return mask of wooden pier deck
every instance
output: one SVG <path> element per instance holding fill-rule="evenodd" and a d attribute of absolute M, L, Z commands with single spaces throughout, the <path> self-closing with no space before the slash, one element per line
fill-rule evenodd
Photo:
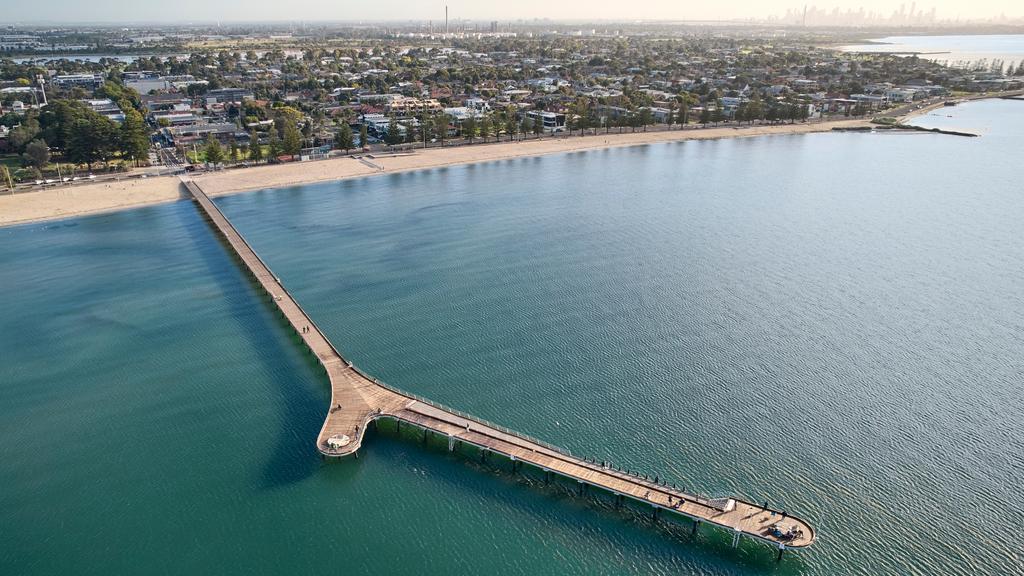
<path fill-rule="evenodd" d="M 627 498 L 651 507 L 652 515 L 677 515 L 693 521 L 694 531 L 702 523 L 720 527 L 733 535 L 733 547 L 743 535 L 767 543 L 780 550 L 807 547 L 815 541 L 815 532 L 809 523 L 790 515 L 736 498 L 709 498 L 685 492 L 661 482 L 584 458 L 540 441 L 385 385 L 360 371 L 342 356 L 208 196 L 192 180 L 182 179 L 183 183 L 218 233 L 230 246 L 252 276 L 268 294 L 281 314 L 323 366 L 331 385 L 331 403 L 317 441 L 317 448 L 325 457 L 341 457 L 357 454 L 369 423 L 381 419 L 393 420 L 447 438 L 450 451 L 461 443 L 511 459 L 513 469 L 526 463 L 548 474 L 557 474 L 578 483 L 581 493 L 590 486 L 609 492 L 619 504 Z M 771 528 L 776 525 L 796 536 L 776 536 Z"/>

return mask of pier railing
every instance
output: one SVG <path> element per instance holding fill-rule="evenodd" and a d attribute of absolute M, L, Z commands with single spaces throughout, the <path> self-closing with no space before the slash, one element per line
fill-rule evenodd
<path fill-rule="evenodd" d="M 566 456 L 572 456 L 570 451 L 541 440 L 447 406 L 380 381 L 352 364 L 337 350 L 331 341 L 288 290 L 262 258 L 242 235 L 237 230 L 232 223 L 206 194 L 193 181 L 184 181 L 194 194 L 203 196 L 210 206 L 223 220 L 226 225 L 249 250 L 268 274 L 274 278 L 280 288 L 289 298 L 303 315 L 310 326 L 320 335 L 337 357 L 347 364 L 356 373 L 380 386 L 398 394 L 440 410 L 454 414 L 459 417 L 497 430 L 505 434 L 521 440 L 539 445 L 547 449 Z"/>
<path fill-rule="evenodd" d="M 471 422 L 483 425 L 520 440 L 538 445 L 553 452 L 601 469 L 607 473 L 634 481 L 653 489 L 673 491 L 678 494 L 685 494 L 698 503 L 705 504 L 710 498 L 697 493 L 688 493 L 683 490 L 658 484 L 638 472 L 630 472 L 610 467 L 606 468 L 596 463 L 574 455 L 569 450 L 451 407 L 381 381 L 365 372 L 346 359 L 336 348 L 333 343 L 289 291 L 262 258 L 209 197 L 197 185 L 190 181 L 186 181 L 186 186 L 193 187 L 198 199 L 200 194 L 209 205 L 221 218 L 238 239 L 243 242 L 267 273 L 273 277 L 280 288 L 304 316 L 309 326 L 316 331 L 336 356 L 352 370 L 364 378 L 395 393 L 442 411 L 450 413 Z"/>
<path fill-rule="evenodd" d="M 391 391 L 437 409 L 450 413 L 463 419 L 489 427 L 509 436 L 531 443 L 536 444 L 544 448 L 565 456 L 574 457 L 568 449 L 562 448 L 536 438 L 469 414 L 421 396 L 398 388 L 380 381 L 354 366 L 350 366 L 354 371 L 378 385 Z"/>
<path fill-rule="evenodd" d="M 384 383 L 367 374 L 346 360 L 259 255 L 212 200 L 192 180 L 182 180 L 225 240 L 268 295 L 278 301 L 288 297 L 287 306 L 279 302 L 277 306 L 297 332 L 298 322 L 313 329 L 321 341 L 304 336 L 303 340 L 319 359 L 332 381 L 332 403 L 335 383 L 331 367 L 342 361 L 346 368 L 366 381 L 395 395 L 435 409 L 441 414 L 420 411 L 410 404 L 402 403 L 402 409 L 385 412 L 378 406 L 376 413 L 367 412 L 362 431 L 369 420 L 379 417 L 404 419 L 413 414 L 451 425 L 462 426 L 446 418 L 450 416 L 486 427 L 472 432 L 506 443 L 504 447 L 490 443 L 480 444 L 484 448 L 506 454 L 514 460 L 519 452 L 513 447 L 525 448 L 520 442 L 526 443 L 536 456 L 541 456 L 534 446 L 546 450 L 548 460 L 533 458 L 534 465 L 546 464 L 551 460 L 559 460 L 576 466 L 578 470 L 564 468 L 564 473 L 582 483 L 594 483 L 579 468 L 598 471 L 607 476 L 627 480 L 630 486 L 640 486 L 650 489 L 642 496 L 635 492 L 620 495 L 620 486 L 601 480 L 596 485 L 612 491 L 618 497 L 625 496 L 649 503 L 657 509 L 671 510 L 695 520 L 694 532 L 702 519 L 734 531 L 733 547 L 737 545 L 741 532 L 778 545 L 780 553 L 791 540 L 780 541 L 755 530 L 743 529 L 741 520 L 721 521 L 718 516 L 735 508 L 735 503 L 740 502 L 754 510 L 761 508 L 739 499 L 707 497 L 699 493 L 693 494 L 666 482 L 635 471 L 618 469 L 609 462 L 574 456 L 567 450 Z M 420 424 L 449 437 L 450 444 L 453 435 L 445 432 L 446 427 L 430 424 Z M 682 505 L 692 503 L 719 511 L 683 510 Z M 804 523 L 810 532 L 810 539 L 798 546 L 807 546 L 814 541 L 813 528 Z M 667 506 L 663 497 L 656 498 L 648 497 L 657 493 L 668 496 Z M 673 496 L 680 497 L 680 502 L 673 502 Z"/>

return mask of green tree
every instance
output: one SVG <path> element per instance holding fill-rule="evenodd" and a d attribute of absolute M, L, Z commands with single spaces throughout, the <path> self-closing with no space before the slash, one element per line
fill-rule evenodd
<path fill-rule="evenodd" d="M 712 116 L 710 110 L 705 106 L 701 112 L 699 122 L 705 127 L 711 122 Z"/>
<path fill-rule="evenodd" d="M 492 131 L 496 138 L 496 142 L 500 142 L 500 137 L 505 125 L 504 112 L 496 111 L 491 115 Z"/>
<path fill-rule="evenodd" d="M 238 162 L 240 153 L 240 151 L 237 143 L 233 138 L 229 146 L 229 156 L 233 162 Z"/>
<path fill-rule="evenodd" d="M 462 122 L 461 129 L 462 135 L 467 141 L 471 141 L 476 136 L 477 128 L 475 117 L 471 116 Z"/>
<path fill-rule="evenodd" d="M 523 116 L 520 125 L 520 131 L 524 136 L 533 132 L 533 121 L 531 117 L 527 116 Z"/>
<path fill-rule="evenodd" d="M 415 143 L 417 140 L 417 132 L 415 127 L 412 121 L 407 121 L 401 125 L 404 129 L 405 133 L 404 138 L 405 143 Z"/>
<path fill-rule="evenodd" d="M 96 96 L 107 98 L 113 101 L 124 111 L 131 109 L 137 109 L 140 105 L 140 98 L 138 93 L 133 89 L 126 87 L 118 81 L 108 81 L 96 91 Z"/>
<path fill-rule="evenodd" d="M 276 130 L 272 129 L 271 128 L 268 140 L 268 160 L 276 162 L 278 158 L 282 153 L 282 146 L 280 138 L 279 138 Z"/>
<path fill-rule="evenodd" d="M 681 102 L 677 114 L 677 121 L 683 129 L 689 121 L 689 108 L 686 102 Z"/>
<path fill-rule="evenodd" d="M 109 168 L 109 161 L 113 158 L 120 148 L 118 127 L 116 123 L 109 119 L 96 113 L 91 116 L 91 122 L 93 125 L 93 132 L 95 140 L 95 147 L 98 160 L 104 163 L 104 166 Z"/>
<path fill-rule="evenodd" d="M 393 116 L 389 120 L 387 129 L 385 135 L 385 143 L 390 146 L 394 146 L 402 142 L 402 136 L 398 123 Z"/>
<path fill-rule="evenodd" d="M 506 115 L 505 129 L 509 136 L 509 140 L 514 140 L 516 135 L 518 134 L 519 122 L 516 113 L 510 110 Z"/>
<path fill-rule="evenodd" d="M 538 138 L 542 136 L 544 132 L 544 124 L 542 118 L 539 117 L 532 120 L 533 124 L 533 132 Z"/>
<path fill-rule="evenodd" d="M 733 115 L 733 119 L 738 123 L 747 120 L 748 114 L 748 107 L 747 103 L 742 103 L 736 107 Z"/>
<path fill-rule="evenodd" d="M 444 146 L 444 143 L 448 135 L 449 123 L 449 117 L 444 113 L 439 113 L 433 117 L 432 123 L 436 134 L 442 146 Z"/>
<path fill-rule="evenodd" d="M 59 99 L 51 101 L 43 110 L 39 117 L 39 122 L 42 132 L 42 136 L 52 148 L 65 152 L 70 133 L 71 127 L 75 120 L 85 117 L 89 110 L 84 103 L 76 101 Z"/>
<path fill-rule="evenodd" d="M 746 103 L 746 120 L 752 123 L 756 120 L 760 120 L 765 117 L 766 111 L 763 103 L 755 92 L 751 100 Z"/>
<path fill-rule="evenodd" d="M 359 144 L 361 148 L 367 148 L 369 140 L 368 137 L 368 130 L 367 126 L 365 122 L 360 125 L 359 138 Z"/>
<path fill-rule="evenodd" d="M 139 161 L 148 157 L 149 147 L 149 136 L 142 115 L 134 109 L 128 109 L 125 113 L 125 119 L 120 128 L 120 150 L 124 158 L 134 161 L 137 165 Z"/>
<path fill-rule="evenodd" d="M 643 127 L 643 131 L 646 132 L 648 126 L 654 123 L 654 118 L 651 109 L 648 107 L 642 107 L 639 113 L 639 124 Z"/>
<path fill-rule="evenodd" d="M 47 143 L 43 140 L 39 139 L 35 139 L 26 146 L 23 158 L 27 164 L 41 171 L 48 163 L 50 159 L 50 152 Z"/>
<path fill-rule="evenodd" d="M 581 107 L 579 117 L 578 115 L 576 119 L 577 127 L 580 131 L 580 136 L 584 136 L 587 129 L 589 129 L 591 124 L 588 110 L 584 107 Z"/>
<path fill-rule="evenodd" d="M 10 145 L 15 151 L 22 152 L 29 143 L 35 139 L 40 132 L 40 126 L 35 117 L 30 115 L 21 125 L 11 130 L 8 137 L 8 141 Z"/>
<path fill-rule="evenodd" d="M 213 164 L 218 164 L 224 161 L 224 153 L 220 143 L 213 135 L 209 135 L 204 148 L 206 162 Z"/>
<path fill-rule="evenodd" d="M 492 122 L 490 116 L 486 115 L 480 120 L 479 127 L 479 134 L 482 139 L 486 142 L 488 137 L 492 134 Z"/>
<path fill-rule="evenodd" d="M 209 85 L 205 84 L 196 83 L 188 85 L 186 89 L 186 93 L 192 98 L 196 98 L 204 94 L 208 91 L 208 86 Z"/>
<path fill-rule="evenodd" d="M 354 135 L 351 127 L 347 121 L 342 123 L 335 135 L 335 148 L 343 150 L 347 154 L 350 150 L 354 148 Z"/>
<path fill-rule="evenodd" d="M 666 119 L 666 123 L 669 130 L 671 130 L 674 123 L 676 119 L 676 114 L 675 109 L 676 107 L 674 102 L 670 102 Z"/>
<path fill-rule="evenodd" d="M 807 104 L 802 103 L 797 105 L 797 119 L 805 122 L 808 118 L 810 113 L 809 108 Z"/>
<path fill-rule="evenodd" d="M 300 154 L 302 147 L 302 135 L 299 129 L 293 124 L 289 124 L 285 126 L 282 144 L 282 150 L 284 154 L 293 156 Z"/>
<path fill-rule="evenodd" d="M 78 164 L 86 164 L 91 171 L 93 164 L 100 161 L 107 163 L 112 156 L 118 145 L 117 130 L 116 125 L 110 120 L 90 110 L 84 116 L 75 120 L 70 128 L 65 152 L 68 159 Z"/>
<path fill-rule="evenodd" d="M 250 138 L 249 155 L 252 160 L 257 163 L 263 159 L 263 150 L 259 140 L 259 136 L 256 130 L 254 128 L 250 133 Z"/>

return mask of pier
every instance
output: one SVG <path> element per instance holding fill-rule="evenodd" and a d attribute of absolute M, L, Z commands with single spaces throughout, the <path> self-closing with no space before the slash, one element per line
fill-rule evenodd
<path fill-rule="evenodd" d="M 513 473 L 527 465 L 544 474 L 545 481 L 556 474 L 576 487 L 581 495 L 592 490 L 595 494 L 606 493 L 619 506 L 628 499 L 650 513 L 654 521 L 673 516 L 692 525 L 694 533 L 704 524 L 728 531 L 734 548 L 744 536 L 771 546 L 781 559 L 784 550 L 804 548 L 815 542 L 815 531 L 808 523 L 783 511 L 731 497 L 713 498 L 685 491 L 658 478 L 621 469 L 609 463 L 574 455 L 568 451 L 387 385 L 362 372 L 340 354 L 265 263 L 200 187 L 190 179 L 182 179 L 183 184 L 221 238 L 227 243 L 245 268 L 271 299 L 277 310 L 319 362 L 326 374 L 331 388 L 331 402 L 316 442 L 318 451 L 326 458 L 357 457 L 368 426 L 377 421 L 393 421 L 397 428 L 409 426 L 422 431 L 425 440 L 430 436 L 446 439 L 449 452 L 468 445 L 478 451 L 482 460 L 492 454 L 506 458 Z"/>

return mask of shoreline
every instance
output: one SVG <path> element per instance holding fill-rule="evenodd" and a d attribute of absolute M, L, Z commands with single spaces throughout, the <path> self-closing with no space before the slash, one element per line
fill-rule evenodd
<path fill-rule="evenodd" d="M 834 127 L 848 127 L 870 125 L 866 119 L 846 120 L 770 126 L 725 126 L 696 129 L 614 133 L 594 135 L 545 137 L 539 140 L 507 141 L 468 145 L 456 145 L 440 148 L 417 149 L 392 153 L 362 154 L 384 170 L 379 170 L 365 164 L 354 157 L 338 157 L 326 161 L 264 165 L 236 171 L 229 170 L 198 175 L 192 178 L 212 197 L 268 189 L 407 172 L 564 153 L 647 145 L 670 142 L 830 132 Z M 329 164 L 335 161 L 348 164 Z"/>
<path fill-rule="evenodd" d="M 372 163 L 364 163 L 354 156 L 340 156 L 323 160 L 266 165 L 198 174 L 192 177 L 212 197 L 231 194 L 388 174 L 573 152 L 685 141 L 831 132 L 835 128 L 869 127 L 871 117 L 796 124 L 729 126 L 615 133 L 581 136 L 549 136 L 542 139 L 417 149 L 396 154 L 374 153 Z M 189 199 L 177 176 L 167 175 L 65 187 L 0 196 L 0 227 L 49 221 L 143 207 Z M 903 121 L 929 112 L 944 105 L 940 101 L 897 116 Z M 992 94 L 968 99 L 972 100 L 996 97 Z"/>
<path fill-rule="evenodd" d="M 916 110 L 912 110 L 906 113 L 893 115 L 902 122 L 906 123 L 912 119 L 919 116 L 925 115 L 935 110 L 945 107 L 945 101 L 954 100 L 959 104 L 992 99 L 1002 99 L 1006 97 L 1011 97 L 1015 95 L 1024 95 L 1024 91 L 1018 90 L 1012 90 L 1010 91 L 976 94 L 955 97 L 951 96 L 942 98 L 935 102 L 925 105 L 921 108 Z"/>
<path fill-rule="evenodd" d="M 372 159 L 383 171 L 361 162 L 354 156 L 341 156 L 323 160 L 266 165 L 198 174 L 192 177 L 211 197 L 268 189 L 478 163 L 583 151 L 684 141 L 830 132 L 834 127 L 867 126 L 868 119 L 843 119 L 800 124 L 729 126 L 615 133 L 581 136 L 549 136 L 540 139 L 419 149 L 401 154 L 375 153 Z M 11 226 L 99 214 L 184 200 L 188 198 L 177 176 L 167 175 L 62 187 L 0 196 L 0 227 Z"/>

